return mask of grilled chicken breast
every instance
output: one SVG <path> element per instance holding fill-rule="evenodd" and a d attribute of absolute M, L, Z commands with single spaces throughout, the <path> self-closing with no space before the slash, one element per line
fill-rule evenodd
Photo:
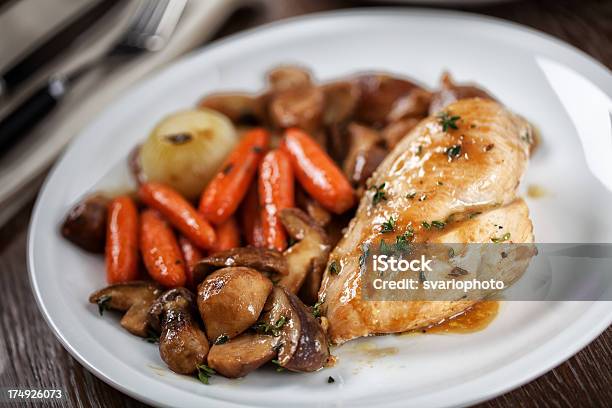
<path fill-rule="evenodd" d="M 473 304 L 475 300 L 439 301 L 370 301 L 362 299 L 359 261 L 364 244 L 378 243 L 382 238 L 394 241 L 396 236 L 409 231 L 414 242 L 460 243 L 465 242 L 484 243 L 501 236 L 512 242 L 533 242 L 532 226 L 525 203 L 516 197 L 516 189 L 527 166 L 532 130 L 527 122 L 492 100 L 472 98 L 453 103 L 440 113 L 424 120 L 402 139 L 381 164 L 368 182 L 370 189 L 362 198 L 356 215 L 344 236 L 330 256 L 330 263 L 335 262 L 332 274 L 328 264 L 319 295 L 329 326 L 329 334 L 333 343 L 340 343 L 361 336 L 406 331 L 434 324 L 461 312 Z M 510 281 L 521 275 L 531 257 L 528 253 L 522 255 L 528 262 L 519 263 L 504 272 L 504 279 Z M 391 219 L 395 220 L 393 231 L 382 234 L 383 224 Z"/>

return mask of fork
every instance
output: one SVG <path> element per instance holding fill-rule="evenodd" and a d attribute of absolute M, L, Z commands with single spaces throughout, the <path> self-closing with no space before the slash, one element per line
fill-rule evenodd
<path fill-rule="evenodd" d="M 67 74 L 55 75 L 51 77 L 29 97 L 15 108 L 0 121 L 0 153 L 2 153 L 28 131 L 46 117 L 70 90 L 70 86 L 85 74 L 105 60 L 118 55 L 125 55 L 131 57 L 147 52 L 157 51 L 163 48 L 174 31 L 188 0 L 140 0 L 126 30 L 117 42 L 105 53 L 82 64 Z"/>

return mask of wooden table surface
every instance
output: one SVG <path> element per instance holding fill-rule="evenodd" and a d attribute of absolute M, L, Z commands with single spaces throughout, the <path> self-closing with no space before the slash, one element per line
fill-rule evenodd
<path fill-rule="evenodd" d="M 37 308 L 28 282 L 26 264 L 26 234 L 32 207 L 31 203 L 0 230 L 0 358 L 0 387 L 12 386 L 53 388 L 59 386 L 69 391 L 68 400 L 61 403 L 38 403 L 31 406 L 106 407 L 122 406 L 139 408 L 143 405 L 108 386 L 88 372 L 65 351 L 45 323 Z M 568 361 L 530 383 L 480 405 L 484 407 L 525 407 L 529 406 L 558 407 L 595 407 L 612 406 L 612 328 L 609 327 L 602 335 Z M 608 67 L 612 67 L 612 0 L 574 1 L 551 0 L 513 2 L 468 9 L 470 11 L 512 20 L 551 34 L 581 49 Z M 311 0 L 264 0 L 255 8 L 240 10 L 221 28 L 217 38 L 270 21 L 316 11 L 370 4 L 363 2 Z"/>

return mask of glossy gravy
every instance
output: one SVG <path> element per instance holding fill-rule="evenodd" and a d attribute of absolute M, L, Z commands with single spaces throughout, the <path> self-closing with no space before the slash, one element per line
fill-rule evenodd
<path fill-rule="evenodd" d="M 483 301 L 477 303 L 462 313 L 452 318 L 446 320 L 436 325 L 420 330 L 421 333 L 434 333 L 438 334 L 453 333 L 463 333 L 463 334 L 476 332 L 484 329 L 494 320 L 498 313 L 499 309 L 499 301 Z"/>

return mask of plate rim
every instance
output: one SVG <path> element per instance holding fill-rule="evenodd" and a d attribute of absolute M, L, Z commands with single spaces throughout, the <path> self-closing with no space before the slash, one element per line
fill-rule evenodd
<path fill-rule="evenodd" d="M 320 12 L 275 21 L 240 32 L 212 42 L 194 51 L 190 52 L 139 80 L 117 95 L 114 101 L 121 100 L 146 83 L 155 81 L 169 70 L 188 63 L 196 57 L 214 50 L 248 38 L 256 34 L 294 25 L 322 19 L 396 16 L 401 13 L 407 17 L 443 18 L 456 19 L 478 24 L 494 24 L 551 42 L 573 58 L 578 57 L 585 63 L 601 70 L 612 78 L 612 71 L 600 62 L 580 49 L 558 38 L 536 29 L 503 19 L 469 12 L 421 8 L 379 7 L 367 8 L 360 7 L 350 9 Z M 45 179 L 36 200 L 27 234 L 27 264 L 29 281 L 38 307 L 45 321 L 61 344 L 77 361 L 98 378 L 118 390 L 140 401 L 156 406 L 172 406 L 157 400 L 150 399 L 143 391 L 125 386 L 109 376 L 92 364 L 66 339 L 44 304 L 34 268 L 34 237 L 42 206 L 42 199 L 65 159 L 83 137 L 85 129 L 105 114 L 112 104 L 109 104 L 78 132 L 58 159 Z M 584 312 L 584 316 L 597 315 L 601 317 L 598 325 L 592 325 L 581 331 L 581 336 L 572 335 L 568 345 L 555 354 L 549 353 L 546 357 L 546 363 L 539 362 L 538 369 L 532 369 L 510 383 L 499 386 L 495 389 L 479 393 L 476 397 L 468 396 L 452 404 L 437 402 L 434 406 L 467 405 L 485 401 L 517 388 L 549 371 L 573 356 L 601 334 L 612 322 L 612 308 L 607 307 L 611 302 L 592 302 L 591 306 Z M 503 368 L 514 367 L 519 363 L 532 359 L 539 348 L 546 346 L 552 341 L 568 341 L 559 337 L 569 337 L 568 329 L 585 321 L 583 317 L 557 336 L 513 362 L 498 369 L 493 373 L 499 373 Z M 226 400 L 220 400 L 207 395 L 201 395 L 202 402 L 211 401 L 220 406 L 234 407 L 245 406 Z M 479 381 L 475 379 L 457 387 L 467 387 Z M 405 406 L 401 401 L 394 401 L 387 406 Z M 612 91 L 603 89 L 609 96 Z M 612 81 L 608 85 L 612 90 Z"/>

